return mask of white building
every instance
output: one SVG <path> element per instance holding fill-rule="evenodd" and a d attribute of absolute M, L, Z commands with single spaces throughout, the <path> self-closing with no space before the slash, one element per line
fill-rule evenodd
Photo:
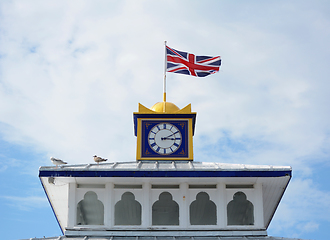
<path fill-rule="evenodd" d="M 199 162 L 193 162 L 193 141 L 196 113 L 191 112 L 190 105 L 180 110 L 173 103 L 161 102 L 149 109 L 139 104 L 139 112 L 134 113 L 135 134 L 137 138 L 137 160 L 130 162 L 117 162 L 98 164 L 67 165 L 59 167 L 40 167 L 39 174 L 42 184 L 63 234 L 63 236 L 46 239 L 79 240 L 87 239 L 110 240 L 132 239 L 139 240 L 158 240 L 162 239 L 183 240 L 215 239 L 220 240 L 246 239 L 271 240 L 288 239 L 267 236 L 267 229 L 291 178 L 291 166 L 264 166 Z"/>

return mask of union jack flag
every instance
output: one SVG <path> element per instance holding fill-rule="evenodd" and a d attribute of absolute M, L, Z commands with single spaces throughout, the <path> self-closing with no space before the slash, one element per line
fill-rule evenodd
<path fill-rule="evenodd" d="M 213 57 L 207 56 L 196 56 L 193 54 L 176 50 L 167 46 L 166 45 L 167 65 L 167 72 L 170 72 L 195 76 L 198 77 L 204 77 L 214 73 L 218 72 L 221 64 L 221 60 L 220 56 Z"/>

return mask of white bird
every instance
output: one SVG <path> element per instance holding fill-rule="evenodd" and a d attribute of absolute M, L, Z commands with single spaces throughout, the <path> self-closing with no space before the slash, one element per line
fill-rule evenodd
<path fill-rule="evenodd" d="M 56 165 L 56 169 L 58 165 L 61 165 L 66 164 L 68 163 L 63 161 L 63 160 L 52 157 L 49 159 L 53 162 L 52 163 Z"/>
<path fill-rule="evenodd" d="M 104 162 L 108 160 L 109 159 L 106 159 L 99 157 L 95 155 L 93 156 L 95 163 L 96 161 L 98 165 L 100 162 Z"/>

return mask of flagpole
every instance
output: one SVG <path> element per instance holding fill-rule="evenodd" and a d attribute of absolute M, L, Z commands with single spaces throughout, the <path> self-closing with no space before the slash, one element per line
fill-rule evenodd
<path fill-rule="evenodd" d="M 163 90 L 163 101 L 166 102 L 166 80 L 167 64 L 167 54 L 166 45 L 167 41 L 164 42 L 165 46 L 165 60 L 164 71 L 164 75 Z M 165 107 L 165 104 L 164 105 Z"/>

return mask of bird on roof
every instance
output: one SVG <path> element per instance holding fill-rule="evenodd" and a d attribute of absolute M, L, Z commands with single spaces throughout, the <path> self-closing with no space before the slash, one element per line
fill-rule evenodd
<path fill-rule="evenodd" d="M 106 159 L 99 157 L 95 155 L 93 157 L 95 162 L 98 164 L 101 162 L 104 162 L 108 160 L 109 159 Z"/>
<path fill-rule="evenodd" d="M 63 161 L 63 160 L 52 157 L 49 159 L 53 162 L 52 163 L 56 165 L 56 169 L 57 168 L 59 164 L 60 165 L 66 164 L 68 163 Z"/>

